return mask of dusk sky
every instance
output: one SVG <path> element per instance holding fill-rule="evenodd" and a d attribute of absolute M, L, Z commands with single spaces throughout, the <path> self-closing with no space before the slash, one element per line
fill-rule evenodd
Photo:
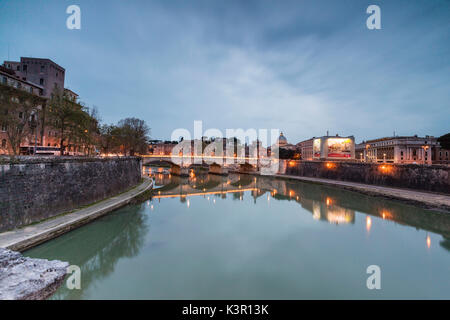
<path fill-rule="evenodd" d="M 169 139 L 173 130 L 179 128 L 193 129 L 193 120 L 203 120 L 204 128 L 281 129 L 291 143 L 326 134 L 354 135 L 357 141 L 391 135 L 442 135 L 450 131 L 450 0 L 418 1 L 298 1 L 219 1 L 215 0 L 107 1 L 42 1 L 0 0 L 0 60 L 19 60 L 21 56 L 49 58 L 66 69 L 66 86 L 80 95 L 80 100 L 89 106 L 97 106 L 103 122 L 110 123 L 132 116 L 146 120 L 152 130 L 152 139 Z M 381 7 L 381 30 L 369 30 L 366 26 L 366 9 L 371 3 Z M 66 29 L 66 9 L 71 3 L 81 7 L 81 30 Z"/>

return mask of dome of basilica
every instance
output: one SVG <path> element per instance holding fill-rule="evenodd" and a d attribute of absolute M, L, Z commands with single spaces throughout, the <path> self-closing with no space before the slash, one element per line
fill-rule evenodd
<path fill-rule="evenodd" d="M 281 132 L 279 137 L 277 141 L 277 144 L 281 146 L 285 145 L 287 144 L 287 140 L 285 136 L 284 137 L 283 132 Z"/>

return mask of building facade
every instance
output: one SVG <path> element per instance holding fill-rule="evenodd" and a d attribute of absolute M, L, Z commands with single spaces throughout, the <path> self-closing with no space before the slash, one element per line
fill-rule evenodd
<path fill-rule="evenodd" d="M 65 69 L 60 66 L 49 59 L 22 57 L 21 56 L 20 61 L 4 61 L 3 66 L 15 72 L 17 76 L 24 80 L 37 84 L 43 87 L 43 97 L 50 98 L 55 89 L 57 90 L 64 90 L 65 74 Z"/>
<path fill-rule="evenodd" d="M 301 148 L 301 156 L 303 160 L 355 160 L 355 140 L 353 136 L 343 137 L 337 135 L 335 136 L 330 136 L 314 137 L 296 144 Z"/>
<path fill-rule="evenodd" d="M 149 154 L 154 155 L 170 155 L 172 154 L 172 150 L 178 143 L 175 141 L 167 141 L 155 140 L 151 140 L 148 146 L 148 150 Z"/>
<path fill-rule="evenodd" d="M 26 145 L 32 145 L 37 142 L 41 141 L 39 133 L 42 122 L 39 116 L 41 114 L 45 100 L 42 96 L 43 94 L 43 87 L 22 79 L 21 77 L 17 76 L 13 70 L 0 66 L 0 81 L 1 85 L 11 87 L 17 90 L 21 90 L 35 96 L 42 97 L 42 101 L 43 103 L 36 106 L 36 113 L 30 114 L 30 119 L 23 119 L 24 115 L 23 110 L 17 110 L 14 116 L 16 116 L 24 122 L 32 121 L 37 124 L 37 129 L 25 137 L 23 144 Z M 12 151 L 11 145 L 9 144 L 7 132 L 8 126 L 4 123 L 0 123 L 0 154 L 10 154 Z"/>
<path fill-rule="evenodd" d="M 315 137 L 313 137 L 313 138 L 299 142 L 297 145 L 300 148 L 301 152 L 301 159 L 304 160 L 310 161 L 313 160 L 313 142 Z"/>
<path fill-rule="evenodd" d="M 432 155 L 433 163 L 436 164 L 444 164 L 449 165 L 450 163 L 450 150 L 441 148 L 441 146 L 437 146 L 434 150 L 433 154 Z"/>
<path fill-rule="evenodd" d="M 430 136 L 420 137 L 416 136 L 402 136 L 388 137 L 365 141 L 357 145 L 356 150 L 356 156 L 358 160 L 366 162 L 392 163 L 407 164 L 431 164 L 437 160 L 435 156 L 440 154 L 436 153 L 440 148 L 437 138 Z M 441 151 L 441 158 L 444 158 Z"/>
<path fill-rule="evenodd" d="M 71 90 L 65 88 L 65 69 L 49 59 L 24 57 L 20 57 L 20 61 L 4 61 L 0 69 L 1 83 L 19 89 L 28 91 L 33 94 L 43 97 L 46 102 L 43 103 L 40 113 L 40 124 L 39 129 L 40 133 L 36 140 L 38 146 L 60 147 L 60 133 L 52 128 L 44 125 L 45 121 L 46 105 L 48 101 L 56 90 L 60 93 L 64 94 L 72 101 L 77 102 L 78 98 L 77 94 Z M 29 141 L 23 141 L 24 146 L 29 145 Z M 2 144 L 4 138 L 0 137 Z"/>

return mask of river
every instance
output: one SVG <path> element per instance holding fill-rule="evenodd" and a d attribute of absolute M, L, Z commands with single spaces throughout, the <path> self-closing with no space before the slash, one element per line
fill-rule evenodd
<path fill-rule="evenodd" d="M 145 173 L 154 177 L 157 185 L 152 199 L 139 204 L 129 205 L 80 228 L 25 252 L 26 256 L 67 261 L 81 268 L 81 289 L 69 290 L 64 284 L 51 299 L 417 299 L 450 299 L 450 216 L 397 202 L 321 185 L 264 177 L 234 174 L 224 177 L 197 172 L 186 178 L 171 176 L 164 168 L 147 168 Z M 367 289 L 367 268 L 372 265 L 379 266 L 381 289 Z"/>

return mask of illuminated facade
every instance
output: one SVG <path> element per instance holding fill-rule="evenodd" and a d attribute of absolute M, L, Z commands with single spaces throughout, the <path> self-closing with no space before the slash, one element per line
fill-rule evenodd
<path fill-rule="evenodd" d="M 337 136 L 330 136 L 316 137 L 300 142 L 299 144 L 301 148 L 302 158 L 304 160 L 351 160 L 355 159 L 355 145 L 353 136 L 343 137 Z"/>
<path fill-rule="evenodd" d="M 369 162 L 409 164 L 431 164 L 438 159 L 436 159 L 436 150 L 441 148 L 436 138 L 431 136 L 420 137 L 416 136 L 402 136 L 388 137 L 372 140 L 364 141 L 356 146 L 356 159 L 366 162 Z"/>
<path fill-rule="evenodd" d="M 301 151 L 301 159 L 304 160 L 313 160 L 313 142 L 315 137 L 301 142 L 297 144 Z"/>
<path fill-rule="evenodd" d="M 156 155 L 171 155 L 172 151 L 172 150 L 178 143 L 174 141 L 169 141 L 153 140 L 149 142 L 148 150 L 149 154 Z"/>

